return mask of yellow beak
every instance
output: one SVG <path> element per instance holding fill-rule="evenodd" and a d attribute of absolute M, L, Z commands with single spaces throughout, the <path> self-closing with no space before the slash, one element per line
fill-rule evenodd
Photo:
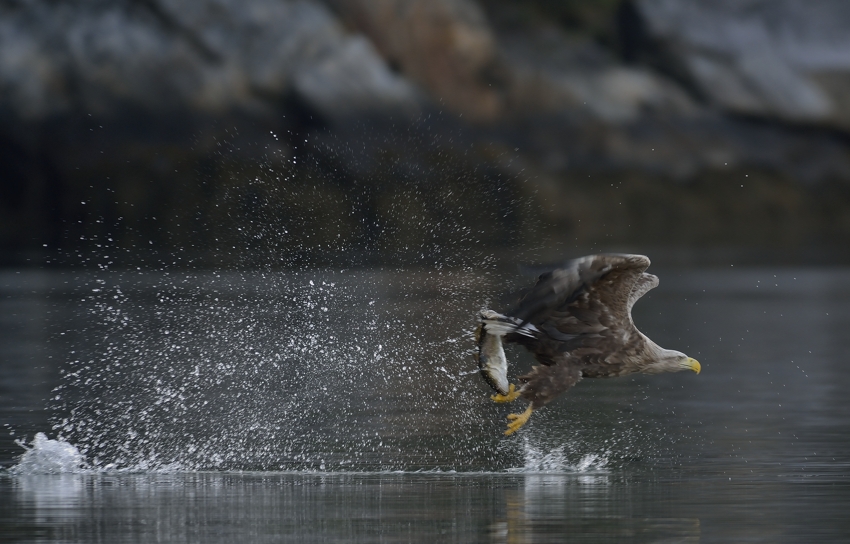
<path fill-rule="evenodd" d="M 697 374 L 699 374 L 701 370 L 701 366 L 699 362 L 698 361 L 694 359 L 689 357 L 687 360 L 688 365 L 691 370 L 692 370 Z"/>

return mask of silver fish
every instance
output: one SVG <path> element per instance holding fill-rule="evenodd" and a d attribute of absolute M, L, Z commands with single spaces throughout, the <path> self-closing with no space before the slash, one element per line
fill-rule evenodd
<path fill-rule="evenodd" d="M 507 377 L 507 363 L 500 335 L 490 334 L 486 331 L 483 321 L 476 330 L 476 340 L 479 348 L 478 357 L 478 364 L 482 377 L 494 390 L 503 395 L 507 395 L 509 391 L 509 383 Z M 482 320 L 491 317 L 482 313 Z"/>

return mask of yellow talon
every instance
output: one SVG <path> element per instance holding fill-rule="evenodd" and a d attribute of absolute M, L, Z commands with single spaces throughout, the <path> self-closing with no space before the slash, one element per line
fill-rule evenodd
<path fill-rule="evenodd" d="M 512 402 L 520 396 L 520 392 L 516 390 L 515 384 L 510 384 L 508 392 L 506 395 L 499 394 L 493 395 L 490 398 L 495 402 L 499 403 L 503 403 Z"/>
<path fill-rule="evenodd" d="M 527 409 L 521 414 L 510 414 L 506 417 L 512 422 L 508 423 L 508 429 L 503 433 L 507 436 L 511 435 L 524 425 L 528 420 L 533 411 L 532 405 L 529 405 Z"/>

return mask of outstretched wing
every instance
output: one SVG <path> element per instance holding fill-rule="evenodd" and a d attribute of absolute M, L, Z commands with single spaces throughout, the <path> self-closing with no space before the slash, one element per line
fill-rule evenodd
<path fill-rule="evenodd" d="M 517 335 L 510 335 L 506 340 L 524 343 L 544 365 L 554 365 L 567 353 L 582 348 L 580 355 L 600 360 L 633 340 L 637 333 L 629 314 L 634 301 L 657 284 L 657 277 L 644 273 L 650 262 L 646 256 L 636 255 L 604 254 L 575 259 L 563 267 L 541 275 L 537 283 L 511 314 L 523 324 L 531 324 L 541 332 L 533 339 L 521 338 Z"/>

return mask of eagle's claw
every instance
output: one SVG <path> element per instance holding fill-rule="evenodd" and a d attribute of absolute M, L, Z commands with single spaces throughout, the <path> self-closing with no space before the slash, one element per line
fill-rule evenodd
<path fill-rule="evenodd" d="M 512 402 L 520 396 L 520 392 L 516 390 L 515 384 L 510 384 L 508 392 L 506 395 L 499 394 L 493 395 L 490 398 L 495 402 L 499 403 L 503 403 Z"/>
<path fill-rule="evenodd" d="M 507 435 L 511 435 L 524 425 L 528 420 L 533 411 L 532 405 L 529 405 L 527 409 L 521 414 L 508 414 L 507 419 L 512 421 L 508 424 L 508 428 L 504 434 Z"/>

